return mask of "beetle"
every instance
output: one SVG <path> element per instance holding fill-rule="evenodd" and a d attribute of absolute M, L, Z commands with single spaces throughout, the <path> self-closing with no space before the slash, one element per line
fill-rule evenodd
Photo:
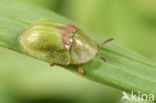
<path fill-rule="evenodd" d="M 33 57 L 47 62 L 50 63 L 51 66 L 54 66 L 56 64 L 63 65 L 67 65 L 71 64 L 76 65 L 77 68 L 79 73 L 82 74 L 84 73 L 81 67 L 80 68 L 80 64 L 86 63 L 91 60 L 96 56 L 97 56 L 104 61 L 106 61 L 106 59 L 98 55 L 98 51 L 103 47 L 103 45 L 112 40 L 114 39 L 112 38 L 111 38 L 103 42 L 100 46 L 101 47 L 97 47 L 96 43 L 82 31 L 74 26 L 74 25 L 67 24 L 51 20 L 42 20 L 44 21 L 40 21 L 33 24 L 31 26 L 27 28 L 19 35 L 18 40 L 18 44 L 21 50 L 27 55 L 29 55 Z"/>

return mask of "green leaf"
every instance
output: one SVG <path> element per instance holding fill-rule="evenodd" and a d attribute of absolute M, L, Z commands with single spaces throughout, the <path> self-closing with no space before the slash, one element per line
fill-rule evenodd
<path fill-rule="evenodd" d="M 117 88 L 127 91 L 133 91 L 137 93 L 138 91 L 142 93 L 152 94 L 156 96 L 156 64 L 151 61 L 144 58 L 140 56 L 135 53 L 131 52 L 116 45 L 111 43 L 108 43 L 101 49 L 99 54 L 104 57 L 106 58 L 107 62 L 103 62 L 103 61 L 96 57 L 88 63 L 81 65 L 85 73 L 82 77 L 85 77 L 91 80 L 104 84 L 110 85 Z M 7 48 L 11 49 L 20 53 L 22 53 L 22 52 L 19 48 L 17 42 L 17 38 L 24 29 L 32 24 L 37 21 L 44 20 L 54 20 L 62 22 L 69 24 L 73 24 L 77 26 L 77 27 L 81 29 L 94 40 L 99 46 L 103 41 L 107 40 L 106 39 L 95 34 L 85 29 L 66 18 L 55 13 L 49 10 L 36 6 L 29 4 L 25 4 L 18 2 L 6 0 L 1 0 L 0 3 L 0 45 Z M 78 73 L 74 65 L 69 65 L 71 66 L 63 66 L 64 68 L 72 71 Z"/>

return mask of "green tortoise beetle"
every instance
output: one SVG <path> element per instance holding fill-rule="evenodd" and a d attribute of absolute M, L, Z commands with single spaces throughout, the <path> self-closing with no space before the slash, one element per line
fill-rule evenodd
<path fill-rule="evenodd" d="M 90 61 L 93 57 L 97 56 L 101 59 L 105 61 L 106 61 L 105 58 L 102 57 L 97 54 L 99 50 L 103 47 L 104 44 L 114 39 L 112 38 L 111 38 L 102 43 L 99 48 L 97 46 L 94 41 L 90 38 L 83 32 L 79 29 L 72 25 L 68 24 L 66 24 L 50 20 L 46 20 L 42 21 L 35 23 L 22 32 L 22 33 L 18 38 L 18 43 L 21 50 L 26 54 L 39 59 L 50 63 L 51 65 L 52 66 L 56 64 L 64 65 L 75 64 L 80 74 L 83 74 L 83 70 L 81 69 L 80 64 L 86 63 L 86 62 Z"/>

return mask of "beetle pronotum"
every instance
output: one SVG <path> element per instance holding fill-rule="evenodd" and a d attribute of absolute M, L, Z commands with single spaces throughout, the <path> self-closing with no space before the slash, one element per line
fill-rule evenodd
<path fill-rule="evenodd" d="M 51 65 L 52 66 L 56 64 L 64 65 L 75 64 L 80 74 L 83 74 L 83 70 L 81 69 L 80 64 L 86 63 L 86 62 L 90 61 L 93 57 L 97 56 L 101 59 L 105 61 L 106 61 L 105 58 L 102 57 L 98 55 L 98 51 L 103 47 L 103 45 L 112 40 L 114 39 L 112 38 L 111 38 L 102 43 L 99 48 L 97 46 L 94 41 L 83 32 L 79 29 L 72 25 L 62 23 L 50 20 L 46 20 L 42 21 L 35 23 L 22 32 L 22 33 L 18 38 L 18 42 L 19 46 L 24 53 L 33 57 L 49 62 Z"/>

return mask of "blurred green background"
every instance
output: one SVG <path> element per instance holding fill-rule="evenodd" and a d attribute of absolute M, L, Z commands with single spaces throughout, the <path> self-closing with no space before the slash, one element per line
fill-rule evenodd
<path fill-rule="evenodd" d="M 121 91 L 111 87 L 102 85 L 85 79 L 78 76 L 72 73 L 61 68 L 56 66 L 52 68 L 46 63 L 40 61 L 17 53 L 4 48 L 0 47 L 0 103 L 122 103 L 120 99 L 122 95 Z M 107 38 L 114 37 L 115 41 L 114 42 L 140 54 L 156 62 L 156 1 L 154 0 L 15 0 L 21 2 L 32 3 L 38 5 L 56 12 L 62 15 L 71 19 L 89 30 L 94 32 L 98 35 L 103 36 Z"/>

